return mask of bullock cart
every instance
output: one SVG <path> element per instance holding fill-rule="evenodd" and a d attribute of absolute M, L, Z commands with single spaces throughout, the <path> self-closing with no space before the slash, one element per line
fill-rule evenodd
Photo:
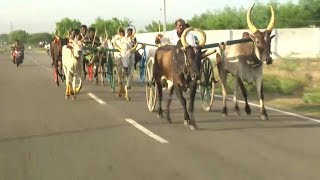
<path fill-rule="evenodd" d="M 99 77 L 100 81 L 104 81 L 105 78 L 106 80 L 110 85 L 112 92 L 115 92 L 115 82 L 116 70 L 114 60 L 114 52 L 120 52 L 116 49 L 104 48 L 100 48 L 88 47 L 84 47 L 84 50 L 88 50 L 94 53 L 96 53 L 99 51 L 103 53 L 103 57 L 104 55 L 106 58 L 106 62 L 105 66 L 107 66 L 103 69 L 107 70 L 103 73 L 99 73 Z M 102 66 L 102 63 L 99 63 L 99 66 Z"/>
<path fill-rule="evenodd" d="M 207 57 L 201 60 L 200 73 L 200 77 L 199 88 L 201 104 L 204 111 L 210 111 L 213 107 L 215 91 L 215 87 L 217 86 L 219 81 L 218 79 L 218 75 L 215 68 L 216 66 L 216 58 L 209 59 L 211 58 Z M 154 111 L 156 103 L 157 97 L 157 89 L 156 84 L 153 79 L 153 69 L 154 59 L 150 58 L 146 60 L 145 65 L 145 69 L 144 74 L 145 72 L 146 90 L 146 100 L 149 111 Z M 252 41 L 251 39 L 240 39 L 227 41 L 224 44 L 228 45 L 247 42 Z M 212 44 L 208 44 L 203 47 L 203 49 L 208 49 L 215 48 L 219 47 L 219 43 L 214 43 Z M 152 44 L 145 44 L 143 45 L 152 46 L 157 46 Z"/>

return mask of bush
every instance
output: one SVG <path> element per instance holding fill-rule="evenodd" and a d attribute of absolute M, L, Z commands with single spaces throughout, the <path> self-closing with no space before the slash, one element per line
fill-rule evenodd
<path fill-rule="evenodd" d="M 287 78 L 281 78 L 281 79 L 273 75 L 266 75 L 264 78 L 264 90 L 265 92 L 276 93 L 287 95 L 293 95 L 293 94 L 303 90 L 304 85 L 303 84 L 303 83 L 295 79 Z"/>
<path fill-rule="evenodd" d="M 272 75 L 266 75 L 265 74 L 263 84 L 264 82 L 264 92 L 269 93 L 274 93 L 286 95 L 292 95 L 301 93 L 303 91 L 304 85 L 302 82 L 295 79 L 287 78 L 279 78 L 278 76 Z M 232 76 L 228 76 L 227 85 L 227 92 L 228 94 L 232 94 L 234 90 L 234 79 Z M 250 85 L 246 83 L 244 83 L 248 93 L 256 93 L 256 85 L 254 84 Z M 218 92 L 221 92 L 221 85 L 219 85 L 218 89 L 217 87 Z"/>
<path fill-rule="evenodd" d="M 318 91 L 308 92 L 304 92 L 302 98 L 305 103 L 312 104 L 320 104 L 320 90 L 316 90 Z"/>

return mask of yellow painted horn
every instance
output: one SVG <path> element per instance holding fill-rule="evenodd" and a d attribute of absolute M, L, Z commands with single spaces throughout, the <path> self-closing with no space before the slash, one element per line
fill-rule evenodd
<path fill-rule="evenodd" d="M 275 21 L 275 14 L 273 9 L 271 5 L 270 4 L 271 17 L 270 21 L 266 29 L 270 31 L 270 33 L 273 29 Z"/>
<path fill-rule="evenodd" d="M 190 45 L 186 42 L 186 36 L 189 32 L 193 30 L 195 28 L 190 27 L 186 29 L 185 29 L 182 34 L 181 37 L 181 42 L 184 49 L 188 46 Z"/>
<path fill-rule="evenodd" d="M 247 12 L 247 14 L 246 18 L 248 26 L 251 32 L 254 33 L 258 32 L 259 30 L 253 23 L 251 19 L 251 13 L 253 8 L 255 4 L 253 4 Z"/>
<path fill-rule="evenodd" d="M 206 41 L 206 36 L 205 32 L 201 29 L 196 29 L 198 28 L 194 29 L 194 31 L 196 31 L 200 33 L 201 37 L 199 40 L 199 46 L 203 47 L 205 45 Z"/>

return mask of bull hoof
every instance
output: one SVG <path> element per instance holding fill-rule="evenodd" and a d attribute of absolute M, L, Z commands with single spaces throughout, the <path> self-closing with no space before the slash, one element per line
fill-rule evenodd
<path fill-rule="evenodd" d="M 247 115 L 250 115 L 251 114 L 251 110 L 250 106 L 246 105 L 245 107 L 245 111 Z"/>
<path fill-rule="evenodd" d="M 222 115 L 222 117 L 227 117 L 229 115 L 227 113 L 223 112 Z"/>
<path fill-rule="evenodd" d="M 72 100 L 76 100 L 76 97 L 74 96 L 72 96 Z"/>
<path fill-rule="evenodd" d="M 129 101 L 132 99 L 129 97 L 125 97 L 126 100 Z"/>
<path fill-rule="evenodd" d="M 264 120 L 269 120 L 269 118 L 267 114 L 263 115 L 261 115 L 261 119 Z"/>
<path fill-rule="evenodd" d="M 164 118 L 163 117 L 163 114 L 159 114 L 156 116 L 160 119 Z"/>
<path fill-rule="evenodd" d="M 184 124 L 186 127 L 189 123 L 188 122 L 188 120 L 184 120 Z"/>
<path fill-rule="evenodd" d="M 67 95 L 66 94 L 65 99 L 69 99 L 69 95 Z"/>
<path fill-rule="evenodd" d="M 240 115 L 240 111 L 239 106 L 235 106 L 234 111 L 235 114 Z"/>
<path fill-rule="evenodd" d="M 169 124 L 170 123 L 171 125 L 172 121 L 171 118 L 167 116 L 167 118 L 166 118 Z"/>
<path fill-rule="evenodd" d="M 190 130 L 193 130 L 191 131 L 196 130 L 198 129 L 196 125 L 189 125 Z"/>

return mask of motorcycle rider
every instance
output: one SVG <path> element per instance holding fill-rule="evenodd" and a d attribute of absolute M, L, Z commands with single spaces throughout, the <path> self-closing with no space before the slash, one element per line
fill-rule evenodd
<path fill-rule="evenodd" d="M 11 54 L 11 58 L 13 62 L 14 63 L 15 63 L 15 59 L 17 55 L 17 52 L 21 51 L 22 53 L 22 60 L 21 64 L 23 63 L 24 55 L 24 47 L 23 43 L 22 43 L 17 39 L 16 39 L 14 44 L 11 46 L 12 50 Z"/>

